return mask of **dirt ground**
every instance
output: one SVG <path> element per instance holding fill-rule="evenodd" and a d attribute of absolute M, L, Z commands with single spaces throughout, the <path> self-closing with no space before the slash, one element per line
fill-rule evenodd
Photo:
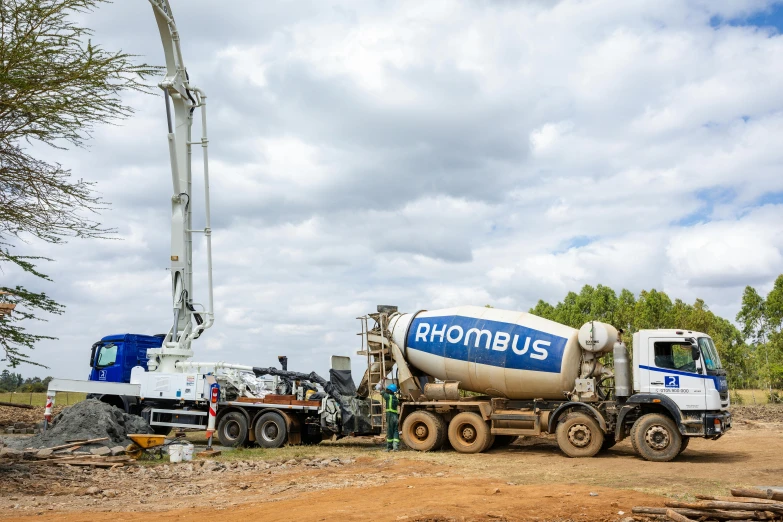
<path fill-rule="evenodd" d="M 649 463 L 636 457 L 626 440 L 601 456 L 589 459 L 564 458 L 550 437 L 521 439 L 511 447 L 477 455 L 461 455 L 449 450 L 427 454 L 405 451 L 390 455 L 367 443 L 349 442 L 311 447 L 290 447 L 277 450 L 244 450 L 231 452 L 217 459 L 186 464 L 132 466 L 111 471 L 0 464 L 0 520 L 115 521 L 119 514 L 124 522 L 192 519 L 195 514 L 220 517 L 221 522 L 256 520 L 271 521 L 446 521 L 587 520 L 616 521 L 629 517 L 635 505 L 662 506 L 665 499 L 692 499 L 694 494 L 726 495 L 731 486 L 783 486 L 783 424 L 777 416 L 749 415 L 718 441 L 694 440 L 680 457 L 671 463 Z"/>

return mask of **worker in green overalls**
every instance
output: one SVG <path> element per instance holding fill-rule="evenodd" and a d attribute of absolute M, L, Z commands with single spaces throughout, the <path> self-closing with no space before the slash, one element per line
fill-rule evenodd
<path fill-rule="evenodd" d="M 388 385 L 385 391 L 381 394 L 383 398 L 386 418 L 387 436 L 387 446 L 386 451 L 399 451 L 399 400 L 397 396 L 397 385 L 392 383 Z"/>

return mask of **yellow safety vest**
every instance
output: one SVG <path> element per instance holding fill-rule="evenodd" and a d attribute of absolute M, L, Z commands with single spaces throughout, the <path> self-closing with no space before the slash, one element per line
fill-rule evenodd
<path fill-rule="evenodd" d="M 398 413 L 397 405 L 397 401 L 396 397 L 392 394 L 388 394 L 386 400 L 386 412 L 389 413 L 389 412 L 394 413 Z"/>

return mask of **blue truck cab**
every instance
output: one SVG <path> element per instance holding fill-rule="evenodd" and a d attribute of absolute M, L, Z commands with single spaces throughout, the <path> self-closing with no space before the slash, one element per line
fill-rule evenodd
<path fill-rule="evenodd" d="M 163 334 L 154 336 L 135 334 L 119 334 L 105 337 L 93 345 L 90 360 L 91 369 L 89 379 L 91 381 L 129 383 L 131 370 L 134 366 L 141 366 L 146 370 L 148 361 L 147 352 L 149 348 L 160 348 L 164 338 Z"/>

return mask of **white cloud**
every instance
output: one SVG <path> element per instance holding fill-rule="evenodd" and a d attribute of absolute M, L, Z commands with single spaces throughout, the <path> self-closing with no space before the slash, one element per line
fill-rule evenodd
<path fill-rule="evenodd" d="M 767 282 L 781 273 L 783 265 L 783 236 L 779 224 L 783 218 L 783 207 L 772 207 L 758 210 L 736 221 L 716 221 L 695 226 L 682 231 L 672 238 L 665 250 L 675 276 L 683 281 L 685 285 L 696 287 L 733 287 Z"/>
<path fill-rule="evenodd" d="M 216 324 L 195 343 L 205 357 L 265 366 L 285 352 L 296 369 L 325 371 L 330 353 L 349 354 L 358 348 L 356 316 L 373 310 L 376 304 L 397 304 L 404 310 L 473 304 L 525 310 L 541 298 L 554 302 L 585 284 L 664 289 L 674 297 L 706 299 L 717 312 L 733 318 L 745 283 L 765 289 L 781 269 L 780 204 L 757 209 L 760 197 L 782 192 L 783 72 L 777 65 L 783 37 L 754 27 L 710 26 L 712 16 L 728 19 L 764 9 L 765 1 L 628 2 L 567 0 L 562 2 L 484 3 L 434 2 L 247 2 L 227 12 L 204 0 L 174 5 L 190 77 L 209 94 L 210 142 Z M 61 377 L 84 376 L 90 345 L 101 336 L 121 332 L 162 333 L 172 320 L 168 271 L 170 175 L 161 97 L 129 96 L 138 113 L 119 127 L 99 128 L 89 149 L 66 152 L 36 146 L 35 151 L 93 181 L 112 205 L 103 222 L 117 228 L 122 241 L 75 241 L 59 248 L 33 242 L 18 251 L 58 259 L 41 267 L 57 281 L 42 287 L 68 305 L 68 313 L 34 329 L 60 337 L 60 341 L 41 343 L 37 353 Z M 147 6 L 117 1 L 87 18 L 101 44 L 162 61 L 155 24 Z M 194 226 L 203 226 L 200 151 L 194 151 Z M 203 239 L 195 242 L 196 300 L 206 301 Z M 28 276 L 11 270 L 2 274 L 4 284 L 40 285 Z"/>

